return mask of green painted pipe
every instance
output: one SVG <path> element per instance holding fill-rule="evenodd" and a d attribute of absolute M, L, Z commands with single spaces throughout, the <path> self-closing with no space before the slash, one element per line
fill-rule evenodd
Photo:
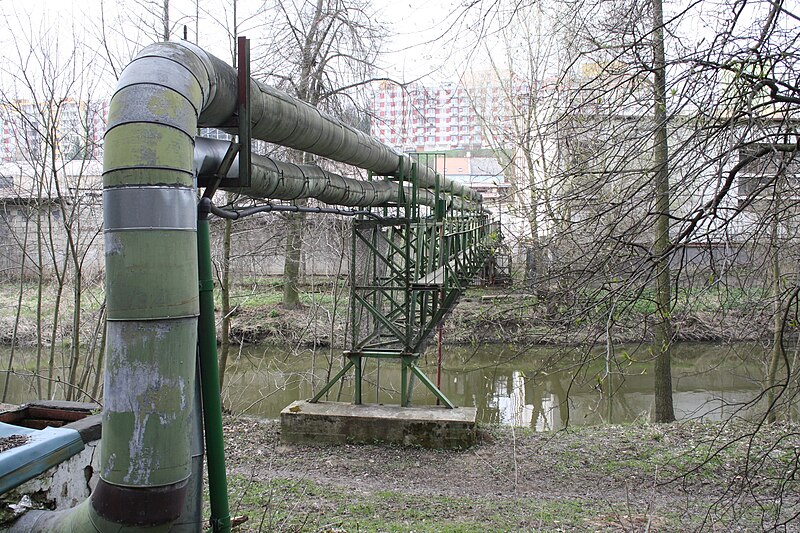
<path fill-rule="evenodd" d="M 208 460 L 208 474 L 212 532 L 227 533 L 231 531 L 231 521 L 228 504 L 227 487 L 220 392 L 213 290 L 213 271 L 211 255 L 209 220 L 210 199 L 202 198 L 199 209 L 197 243 L 199 263 L 200 311 L 198 334 L 204 425 L 206 437 L 206 449 Z"/>
<path fill-rule="evenodd" d="M 358 207 L 370 207 L 394 205 L 404 205 L 407 198 L 413 198 L 413 185 L 406 184 L 399 189 L 396 181 L 384 180 L 369 181 L 344 177 L 313 165 L 302 165 L 284 162 L 267 157 L 253 154 L 251 158 L 251 185 L 246 188 L 227 188 L 223 179 L 220 188 L 258 199 L 270 199 L 293 200 L 304 198 L 313 198 L 328 204 Z M 200 175 L 214 175 L 221 164 L 229 145 L 228 141 L 197 137 L 195 149 L 195 167 Z M 470 198 L 454 195 L 452 208 L 458 209 L 462 208 L 473 211 L 482 209 L 481 203 Z M 417 190 L 417 204 L 436 207 L 436 190 L 423 188 Z M 239 177 L 237 156 L 225 177 L 234 179 Z"/>
<path fill-rule="evenodd" d="M 196 195 L 192 170 L 195 131 L 198 125 L 198 114 L 210 104 L 215 81 L 203 54 L 175 44 L 161 58 L 146 48 L 122 73 L 110 105 L 104 152 L 104 225 L 108 322 L 101 449 L 100 479 L 89 500 L 66 514 L 35 514 L 16 524 L 20 531 L 168 531 L 183 511 L 191 468 L 191 435 L 199 306 L 196 225 Z"/>

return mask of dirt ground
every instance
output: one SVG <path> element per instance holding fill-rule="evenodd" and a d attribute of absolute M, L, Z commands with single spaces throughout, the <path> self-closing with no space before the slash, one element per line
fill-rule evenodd
<path fill-rule="evenodd" d="M 786 425 L 756 428 L 742 422 L 734 424 L 688 423 L 594 427 L 546 434 L 495 427 L 480 429 L 481 443 L 467 450 L 443 451 L 373 445 L 319 447 L 281 444 L 279 422 L 241 418 L 227 418 L 225 427 L 233 514 L 249 517 L 237 531 L 759 531 L 763 530 L 800 531 L 800 520 L 792 518 L 800 509 L 800 488 L 795 478 L 800 440 L 795 427 Z"/>

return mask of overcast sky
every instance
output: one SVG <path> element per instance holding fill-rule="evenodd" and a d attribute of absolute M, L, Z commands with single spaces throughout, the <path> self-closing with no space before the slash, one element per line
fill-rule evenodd
<path fill-rule="evenodd" d="M 154 10 L 163 0 L 94 0 L 0 0 L 0 15 L 4 26 L 0 32 L 0 56 L 3 60 L 3 85 L 7 86 L 11 67 L 26 63 L 35 71 L 44 51 L 32 54 L 33 60 L 27 57 L 25 47 L 56 50 L 61 57 L 60 68 L 72 67 L 94 71 L 100 81 L 97 90 L 105 84 L 109 92 L 114 86 L 115 75 L 139 49 L 157 39 L 157 30 L 146 33 L 132 31 L 132 21 L 117 23 L 120 6 L 126 6 L 129 14 L 138 6 L 149 4 Z M 501 40 L 491 35 L 491 29 L 476 26 L 476 21 L 492 21 L 491 17 L 483 18 L 478 10 L 492 7 L 492 16 L 503 17 L 501 2 L 477 2 L 470 10 L 464 10 L 464 0 L 372 0 L 376 16 L 388 29 L 384 54 L 379 61 L 382 71 L 375 74 L 406 82 L 423 76 L 430 82 L 457 79 L 469 69 L 488 68 L 486 58 L 491 53 L 500 68 L 508 68 Z M 186 25 L 188 40 L 195 41 L 198 28 L 200 46 L 226 60 L 230 60 L 230 39 L 223 27 L 232 25 L 231 0 L 170 0 L 173 39 L 181 38 Z M 730 16 L 730 3 L 711 1 L 670 0 L 666 4 L 667 16 L 691 4 L 690 12 L 681 18 L 682 35 L 673 41 L 686 45 L 690 41 L 713 37 L 716 25 Z M 251 37 L 254 46 L 269 39 L 257 28 L 268 12 L 253 18 L 252 14 L 263 4 L 263 0 L 238 0 L 240 33 Z M 769 6 L 766 0 L 748 3 L 753 12 L 740 15 L 743 21 Z M 87 48 L 86 57 L 71 57 L 75 40 Z M 480 47 L 475 41 L 479 28 L 484 39 Z M 798 0 L 787 0 L 787 6 L 797 7 Z M 784 21 L 797 26 L 796 20 L 784 16 Z M 118 64 L 108 65 L 107 57 L 116 58 Z M 514 19 L 515 25 L 521 21 L 518 11 Z M 199 25 L 195 18 L 199 2 Z M 95 51 L 103 60 L 94 59 Z M 102 44 L 104 36 L 108 51 Z M 101 25 L 101 14 L 106 21 Z"/>
<path fill-rule="evenodd" d="M 373 4 L 378 18 L 390 29 L 384 48 L 386 52 L 379 61 L 383 75 L 404 81 L 426 76 L 436 81 L 453 78 L 464 64 L 467 52 L 472 49 L 460 0 L 375 0 Z M 142 47 L 155 40 L 155 30 L 149 35 L 135 34 L 128 24 L 114 24 L 121 4 L 116 0 L 0 0 L 0 13 L 5 27 L 0 38 L 0 52 L 6 65 L 21 63 L 21 57 L 17 47 L 22 48 L 57 39 L 59 52 L 65 56 L 74 39 L 91 48 L 99 49 L 103 36 L 110 44 L 110 53 L 120 58 L 129 57 Z M 195 0 L 170 0 L 170 17 L 175 24 L 172 39 L 182 38 L 185 24 L 188 40 L 195 41 L 196 28 L 199 28 L 199 45 L 224 59 L 230 58 L 229 39 L 222 27 L 232 20 L 231 0 L 200 0 L 199 26 L 195 15 L 197 7 Z M 238 16 L 241 26 L 240 32 L 255 40 L 266 38 L 255 29 L 259 20 L 248 17 L 263 4 L 261 0 L 238 0 Z M 161 0 L 125 0 L 129 9 L 140 3 L 160 3 Z M 110 78 L 113 87 L 114 74 L 112 69 L 103 75 Z M 101 25 L 101 13 L 107 24 Z"/>

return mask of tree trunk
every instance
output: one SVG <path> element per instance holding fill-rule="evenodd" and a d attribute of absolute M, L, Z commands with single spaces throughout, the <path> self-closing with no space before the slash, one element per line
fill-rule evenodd
<path fill-rule="evenodd" d="M 655 256 L 656 278 L 656 298 L 655 365 L 654 371 L 655 385 L 654 389 L 655 405 L 654 421 L 659 423 L 675 421 L 672 395 L 671 362 L 672 325 L 671 320 L 671 280 L 668 249 L 670 245 L 669 228 L 670 200 L 669 182 L 666 95 L 666 71 L 663 26 L 663 8 L 661 0 L 653 0 L 654 101 L 654 154 L 656 209 L 655 238 L 653 250 Z"/>
<path fill-rule="evenodd" d="M 169 7 L 169 0 L 164 0 L 163 7 L 163 41 L 169 41 L 170 37 Z"/>
<path fill-rule="evenodd" d="M 42 337 L 43 335 L 43 297 L 44 275 L 43 259 L 44 261 L 43 246 L 42 217 L 41 213 L 42 205 L 42 193 L 41 182 L 37 184 L 38 192 L 36 206 L 37 220 L 36 224 L 37 238 L 37 296 L 36 319 L 36 336 L 37 340 L 36 353 L 36 364 L 35 368 L 36 380 L 36 388 L 38 398 L 42 399 L 42 357 L 44 346 Z"/>
<path fill-rule="evenodd" d="M 87 355 L 82 375 L 79 384 L 79 389 L 85 392 L 89 392 L 89 382 L 93 371 L 97 374 L 102 373 L 102 368 L 100 363 L 93 365 L 93 360 L 102 361 L 102 356 L 97 353 L 99 341 L 102 335 L 101 332 L 106 326 L 105 313 L 105 302 L 103 302 L 100 307 L 92 338 L 91 346 Z"/>
<path fill-rule="evenodd" d="M 301 306 L 299 289 L 301 268 L 301 262 L 303 239 L 303 232 L 305 225 L 305 213 L 287 213 L 287 230 L 285 254 L 283 296 L 282 305 L 288 309 L 295 309 Z M 290 159 L 298 163 L 309 164 L 312 160 L 310 154 L 293 150 L 290 153 Z M 293 203 L 298 206 L 305 207 L 308 203 L 308 199 L 299 199 Z"/>
<path fill-rule="evenodd" d="M 283 307 L 291 309 L 297 308 L 301 306 L 299 294 L 300 268 L 303 235 L 302 234 L 304 225 L 305 217 L 304 213 L 288 213 L 288 219 L 285 256 L 284 275 Z M 305 205 L 306 201 L 298 201 L 297 205 Z"/>
<path fill-rule="evenodd" d="M 82 279 L 80 265 L 76 264 L 76 270 L 73 282 L 73 308 L 71 356 L 68 382 L 69 386 L 66 393 L 66 400 L 77 400 L 78 394 L 78 389 L 74 387 L 78 384 L 78 370 L 81 352 L 80 345 L 81 308 L 82 294 Z"/>
<path fill-rule="evenodd" d="M 102 381 L 101 379 L 104 374 L 104 358 L 107 334 L 107 321 L 104 317 L 103 321 L 100 342 L 97 359 L 97 370 L 95 374 L 95 379 L 91 391 L 91 396 L 94 398 L 98 398 L 102 391 L 101 385 Z"/>
<path fill-rule="evenodd" d="M 51 341 L 48 364 L 47 385 L 47 399 L 51 400 L 54 399 L 53 392 L 53 385 L 55 378 L 55 352 L 57 344 L 57 339 L 59 323 L 61 300 L 64 288 L 64 278 L 57 275 L 57 284 L 53 315 L 53 322 L 51 330 Z"/>
<path fill-rule="evenodd" d="M 22 247 L 21 260 L 19 272 L 19 285 L 17 303 L 17 311 L 15 317 L 11 342 L 10 353 L 7 368 L 2 396 L 2 402 L 6 403 L 10 378 L 13 371 L 13 365 L 17 343 L 18 328 L 21 319 L 22 309 L 22 303 L 24 292 L 25 271 L 27 254 L 28 233 L 29 229 L 30 217 L 27 216 L 25 226 Z"/>
<path fill-rule="evenodd" d="M 771 358 L 769 363 L 766 386 L 768 411 L 767 416 L 768 422 L 773 423 L 779 419 L 775 403 L 777 398 L 776 389 L 777 374 L 780 363 L 784 358 L 783 340 L 784 322 L 783 306 L 781 302 L 781 274 L 778 238 L 778 227 L 779 195 L 776 193 L 774 214 L 771 221 L 771 240 L 770 244 L 771 250 L 773 313 L 773 338 Z"/>

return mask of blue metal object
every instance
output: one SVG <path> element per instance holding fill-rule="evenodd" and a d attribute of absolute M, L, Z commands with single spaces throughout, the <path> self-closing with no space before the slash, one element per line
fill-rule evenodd
<path fill-rule="evenodd" d="M 0 439 L 20 435 L 29 439 L 25 444 L 12 448 L 0 453 L 0 495 L 41 474 L 50 468 L 57 465 L 83 450 L 84 444 L 79 432 L 73 429 L 48 427 L 42 430 L 31 429 L 4 423 L 0 423 Z"/>

